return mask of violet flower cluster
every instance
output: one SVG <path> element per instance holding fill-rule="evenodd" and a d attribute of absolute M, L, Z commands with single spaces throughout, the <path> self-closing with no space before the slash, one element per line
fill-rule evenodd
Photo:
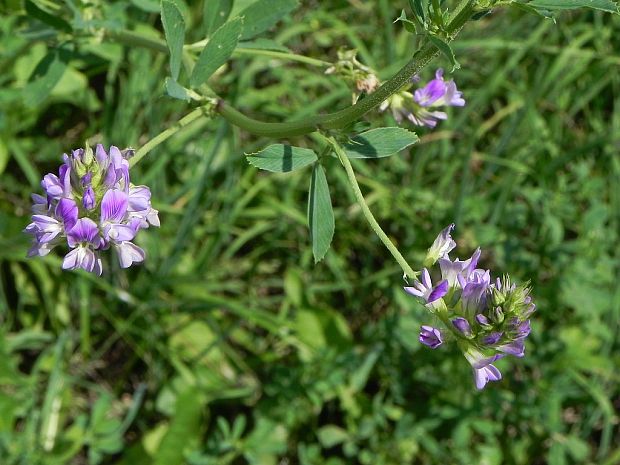
<path fill-rule="evenodd" d="M 399 123 L 406 119 L 418 126 L 423 126 L 434 128 L 440 120 L 446 120 L 448 116 L 442 109 L 451 106 L 462 106 L 466 103 L 453 80 L 445 81 L 443 77 L 443 69 L 439 68 L 435 74 L 435 78 L 422 87 L 417 89 L 413 93 L 403 90 L 394 94 L 380 105 L 380 112 L 390 108 L 395 119 Z M 412 81 L 417 83 L 418 76 Z"/>
<path fill-rule="evenodd" d="M 29 257 L 46 255 L 56 246 L 66 244 L 70 250 L 65 256 L 62 265 L 63 270 L 80 268 L 98 275 L 102 274 L 101 252 L 110 249 L 115 249 L 121 267 L 126 268 L 145 259 L 145 252 L 132 242 L 141 229 L 160 225 L 157 211 L 151 207 L 151 193 L 148 187 L 134 185 L 130 183 L 128 158 L 134 153 L 129 149 L 122 152 L 112 145 L 107 153 L 100 143 L 94 151 L 90 148 L 73 150 L 71 155 L 63 154 L 64 162 L 60 167 L 57 175 L 53 173 L 45 175 L 41 184 L 46 195 L 33 194 L 32 221 L 24 231 L 33 236 L 33 243 L 28 253 Z"/>
<path fill-rule="evenodd" d="M 449 253 L 457 246 L 450 234 L 454 227 L 453 223 L 443 230 L 428 251 L 424 266 L 429 267 L 438 262 L 441 273 L 441 280 L 433 286 L 428 268 L 424 268 L 419 279 L 409 287 L 405 287 L 406 292 L 421 299 L 443 324 L 442 328 L 424 325 L 420 328 L 419 341 L 433 350 L 449 339 L 454 339 L 473 369 L 476 388 L 481 389 L 490 381 L 501 380 L 501 373 L 492 363 L 508 355 L 523 357 L 525 353 L 524 342 L 530 332 L 530 316 L 537 309 L 531 298 L 529 285 L 515 285 L 507 275 L 492 282 L 490 271 L 477 268 L 480 252 L 478 248 L 468 260 L 450 259 Z"/>

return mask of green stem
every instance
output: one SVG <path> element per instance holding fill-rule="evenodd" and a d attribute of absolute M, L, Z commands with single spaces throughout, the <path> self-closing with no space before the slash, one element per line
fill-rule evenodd
<path fill-rule="evenodd" d="M 327 67 L 331 66 L 331 63 L 326 61 L 293 53 L 268 50 L 263 50 L 239 47 L 235 49 L 234 54 L 249 55 L 255 56 L 260 55 L 273 58 L 294 61 L 318 67 Z"/>
<path fill-rule="evenodd" d="M 207 105 L 198 108 L 189 113 L 172 126 L 154 137 L 138 149 L 130 160 L 130 167 L 135 165 L 153 149 L 173 135 L 196 120 L 202 116 L 209 118 L 210 116 L 211 105 Z"/>
<path fill-rule="evenodd" d="M 89 282 L 85 281 L 80 281 L 79 291 L 80 295 L 79 318 L 80 316 L 80 349 L 85 360 L 89 359 L 91 347 L 91 341 L 90 337 L 91 333 L 90 307 L 90 294 L 91 296 L 90 288 L 91 286 Z"/>
<path fill-rule="evenodd" d="M 277 50 L 260 49 L 241 47 L 237 47 L 232 54 L 239 55 L 243 55 L 262 56 L 285 60 L 301 62 L 312 66 L 323 67 L 329 67 L 332 63 L 326 61 L 289 52 L 275 51 Z M 195 43 L 184 46 L 185 50 L 200 50 L 206 46 L 208 42 L 208 38 Z"/>
<path fill-rule="evenodd" d="M 351 164 L 344 150 L 332 136 L 325 140 L 333 148 L 345 170 L 350 184 L 357 201 L 361 208 L 363 214 L 372 229 L 392 255 L 408 278 L 414 278 L 419 274 L 412 269 L 405 259 L 379 225 L 367 204 L 361 191 Z"/>

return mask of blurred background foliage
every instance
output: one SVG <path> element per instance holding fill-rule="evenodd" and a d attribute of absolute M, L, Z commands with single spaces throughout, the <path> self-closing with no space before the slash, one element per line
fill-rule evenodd
<path fill-rule="evenodd" d="M 454 220 L 461 258 L 482 246 L 482 266 L 520 281 L 530 280 L 538 307 L 525 358 L 499 361 L 506 378 L 476 393 L 469 366 L 456 349 L 429 350 L 417 343 L 419 325 L 429 321 L 423 308 L 402 291 L 401 271 L 363 220 L 336 159 L 325 163 L 336 215 L 336 236 L 325 260 L 315 266 L 305 221 L 309 170 L 282 175 L 260 172 L 246 163 L 243 155 L 273 142 L 248 135 L 220 120 L 197 122 L 155 150 L 134 169 L 133 180 L 151 186 L 163 226 L 139 237 L 149 256 L 144 266 L 121 271 L 112 259 L 103 278 L 61 271 L 58 252 L 42 259 L 25 259 L 29 239 L 21 231 L 29 221 L 30 192 L 38 192 L 41 175 L 56 170 L 62 153 L 90 142 L 138 147 L 190 111 L 187 103 L 167 97 L 162 83 L 169 72 L 166 55 L 67 32 L 83 19 L 95 28 L 127 28 L 162 38 L 158 3 L 150 0 L 39 2 L 5 1 L 0 19 L 0 458 L 2 465 L 73 464 L 243 464 L 489 464 L 620 464 L 618 341 L 620 310 L 620 17 L 590 11 L 562 13 L 555 23 L 518 10 L 501 9 L 467 26 L 453 45 L 462 68 L 453 74 L 468 103 L 434 131 L 420 130 L 421 142 L 397 156 L 380 160 L 353 160 L 372 210 L 415 268 L 439 230 Z M 333 62 L 340 47 L 357 48 L 360 60 L 390 77 L 414 50 L 413 38 L 394 22 L 406 1 L 306 1 L 264 36 L 301 54 Z M 216 89 L 248 113 L 278 120 L 344 108 L 352 98 L 345 84 L 311 66 L 248 54 L 237 56 L 211 80 Z M 184 3 L 188 43 L 204 38 L 203 1 Z M 388 114 L 371 113 L 366 119 L 374 126 L 395 124 Z M 234 0 L 233 15 L 253 1 Z M 311 138 L 296 138 L 291 143 L 312 146 Z M 44 21 L 32 5 L 56 19 Z M 422 73 L 429 80 L 435 68 Z"/>

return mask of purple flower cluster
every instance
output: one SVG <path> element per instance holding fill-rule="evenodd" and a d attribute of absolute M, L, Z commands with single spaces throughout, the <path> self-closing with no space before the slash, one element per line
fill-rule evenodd
<path fill-rule="evenodd" d="M 422 326 L 419 337 L 420 342 L 433 349 L 437 348 L 448 338 L 454 338 L 473 368 L 476 387 L 481 390 L 489 381 L 501 380 L 501 373 L 492 363 L 507 355 L 523 357 L 525 353 L 524 342 L 530 332 L 530 317 L 536 308 L 530 295 L 530 289 L 527 285 L 517 286 L 507 276 L 492 281 L 490 271 L 477 268 L 480 252 L 478 248 L 468 260 L 450 259 L 449 254 L 456 246 L 450 234 L 453 228 L 453 223 L 441 232 L 427 253 L 425 265 L 431 266 L 438 261 L 441 273 L 441 281 L 433 286 L 427 267 L 422 270 L 421 280 L 416 280 L 411 287 L 405 287 L 405 291 L 421 299 L 444 324 L 442 329 L 429 326 Z"/>
<path fill-rule="evenodd" d="M 466 102 L 462 96 L 462 92 L 458 91 L 455 82 L 451 80 L 446 82 L 443 77 L 443 69 L 439 68 L 435 74 L 435 78 L 422 87 L 411 93 L 405 90 L 394 94 L 388 99 L 382 103 L 379 109 L 383 111 L 390 107 L 395 120 L 399 123 L 406 119 L 418 126 L 433 128 L 437 125 L 438 121 L 447 119 L 447 114 L 441 108 L 452 106 L 464 106 Z"/>
<path fill-rule="evenodd" d="M 24 231 L 33 236 L 33 244 L 27 256 L 45 256 L 56 246 L 66 243 L 70 250 L 63 259 L 62 269 L 81 269 L 102 275 L 102 262 L 99 252 L 112 248 L 116 251 L 121 267 L 126 268 L 145 259 L 145 252 L 132 242 L 141 229 L 159 225 L 158 211 L 151 207 L 151 192 L 147 186 L 136 186 L 130 183 L 128 158 L 134 153 L 130 150 L 122 151 L 112 145 L 107 153 L 100 143 L 94 151 L 90 148 L 73 150 L 71 155 L 63 154 L 64 162 L 60 167 L 57 175 L 52 173 L 45 175 L 41 184 L 46 195 L 33 194 L 32 221 Z"/>

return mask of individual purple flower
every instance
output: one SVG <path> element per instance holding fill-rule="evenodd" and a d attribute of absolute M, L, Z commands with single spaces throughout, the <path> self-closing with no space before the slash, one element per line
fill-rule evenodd
<path fill-rule="evenodd" d="M 54 173 L 46 174 L 41 182 L 41 185 L 48 196 L 55 199 L 60 198 L 64 193 L 64 188 L 58 177 Z"/>
<path fill-rule="evenodd" d="M 414 100 L 420 105 L 424 107 L 449 106 L 465 106 L 465 101 L 462 97 L 462 92 L 458 91 L 453 80 L 445 82 L 443 78 L 443 69 L 436 70 L 435 78 L 428 83 L 423 88 L 417 89 L 414 93 Z"/>
<path fill-rule="evenodd" d="M 101 205 L 101 220 L 100 224 L 105 241 L 111 243 L 116 250 L 121 267 L 126 268 L 135 263 L 143 262 L 145 254 L 142 249 L 131 242 L 137 233 L 139 228 L 139 224 L 127 217 L 129 201 L 128 200 L 129 196 L 121 190 L 116 189 L 107 191 L 102 200 Z"/>
<path fill-rule="evenodd" d="M 489 327 L 491 326 L 491 322 L 489 320 L 485 315 L 481 314 L 477 314 L 475 317 L 476 320 L 478 324 L 484 327 Z"/>
<path fill-rule="evenodd" d="M 482 312 L 486 305 L 486 298 L 490 285 L 490 271 L 477 269 L 469 273 L 466 279 L 462 273 L 457 278 L 462 289 L 461 300 L 462 308 L 464 313 L 473 319 L 475 315 Z"/>
<path fill-rule="evenodd" d="M 139 219 L 140 228 L 148 228 L 150 224 L 159 228 L 160 224 L 157 210 L 151 207 L 151 193 L 148 187 L 144 186 L 133 186 L 129 188 L 128 199 L 128 206 L 127 210 L 130 218 L 135 218 Z"/>
<path fill-rule="evenodd" d="M 33 214 L 46 214 L 49 210 L 50 205 L 48 201 L 47 196 L 43 196 L 35 193 L 31 194 L 31 198 L 33 202 L 32 209 Z"/>
<path fill-rule="evenodd" d="M 88 186 L 84 191 L 83 195 L 82 202 L 84 208 L 89 211 L 94 209 L 96 205 L 95 193 L 91 186 Z"/>
<path fill-rule="evenodd" d="M 46 195 L 33 194 L 32 222 L 23 230 L 33 236 L 33 244 L 27 256 L 46 255 L 56 246 L 64 243 L 71 249 L 63 260 L 63 269 L 83 269 L 100 275 L 102 271 L 102 261 L 98 254 L 112 247 L 116 252 L 122 268 L 144 261 L 145 252 L 132 242 L 140 229 L 150 226 L 159 226 L 158 211 L 152 208 L 150 190 L 145 186 L 131 185 L 128 158 L 134 150 L 121 151 L 113 145 L 107 153 L 100 143 L 94 151 L 89 147 L 73 150 L 70 155 L 64 154 L 62 164 L 57 175 L 51 173 L 46 175 L 41 183 Z"/>
<path fill-rule="evenodd" d="M 509 327 L 509 331 L 514 331 L 516 337 L 521 338 L 525 338 L 530 334 L 531 330 L 530 320 L 522 321 L 517 320 L 512 323 Z"/>
<path fill-rule="evenodd" d="M 524 338 L 520 338 L 515 340 L 510 341 L 504 344 L 498 345 L 496 349 L 501 352 L 518 357 L 523 357 L 525 354 Z"/>
<path fill-rule="evenodd" d="M 390 107 L 395 120 L 400 123 L 406 119 L 418 126 L 425 126 L 433 129 L 440 120 L 445 120 L 449 117 L 442 108 L 452 106 L 462 106 L 466 103 L 453 80 L 446 82 L 443 78 L 443 69 L 438 69 L 435 74 L 435 78 L 422 87 L 415 90 L 412 94 L 406 90 L 395 93 L 380 105 L 379 110 L 384 111 Z"/>
<path fill-rule="evenodd" d="M 60 235 L 64 234 L 66 229 L 70 229 L 77 219 L 78 211 L 74 201 L 66 198 L 61 198 L 56 205 L 53 212 L 47 212 L 47 214 L 36 214 L 32 216 L 32 222 L 25 228 L 24 232 L 31 234 L 35 236 L 35 240 L 39 245 L 52 242 Z M 51 250 L 49 246 L 42 249 L 45 255 Z M 30 250 L 34 251 L 38 249 L 36 248 Z"/>
<path fill-rule="evenodd" d="M 100 225 L 105 241 L 121 242 L 133 240 L 137 232 L 130 224 L 126 222 L 127 207 L 128 205 L 127 194 L 118 189 L 113 189 L 106 192 L 101 202 L 101 208 Z"/>
<path fill-rule="evenodd" d="M 466 280 L 477 265 L 481 252 L 479 247 L 468 260 L 462 261 L 458 258 L 453 261 L 446 255 L 438 260 L 442 274 L 442 278 L 448 281 L 450 288 L 461 284 L 461 277 Z"/>
<path fill-rule="evenodd" d="M 501 373 L 494 365 L 490 364 L 478 369 L 474 368 L 474 377 L 476 388 L 480 390 L 484 388 L 489 381 L 498 381 L 502 379 Z"/>
<path fill-rule="evenodd" d="M 471 326 L 470 325 L 466 318 L 460 317 L 456 317 L 451 320 L 451 321 L 453 325 L 463 336 L 468 337 L 468 338 L 472 336 Z"/>
<path fill-rule="evenodd" d="M 502 379 L 501 372 L 492 363 L 504 356 L 503 354 L 496 354 L 489 356 L 484 354 L 477 349 L 471 347 L 464 352 L 465 357 L 471 365 L 473 371 L 475 384 L 477 389 L 483 389 L 489 381 L 498 381 Z"/>
<path fill-rule="evenodd" d="M 100 275 L 102 274 L 102 267 L 101 260 L 95 251 L 100 248 L 102 242 L 97 225 L 94 221 L 88 218 L 79 218 L 74 225 L 67 233 L 67 241 L 69 246 L 73 249 L 65 256 L 62 266 L 63 269 L 74 269 L 81 268 L 87 271 Z"/>
<path fill-rule="evenodd" d="M 433 349 L 439 347 L 443 342 L 441 332 L 439 329 L 429 326 L 423 325 L 420 330 L 419 341 L 423 344 Z"/>
<path fill-rule="evenodd" d="M 134 263 L 138 263 L 143 262 L 145 258 L 145 251 L 131 242 L 125 241 L 124 242 L 116 243 L 115 247 L 117 250 L 118 257 L 121 268 L 126 268 L 130 267 Z"/>
<path fill-rule="evenodd" d="M 32 223 L 28 225 L 24 231 L 28 233 L 36 235 L 38 242 L 43 243 L 50 242 L 64 231 L 63 224 L 55 218 L 47 215 L 32 215 Z"/>
<path fill-rule="evenodd" d="M 423 299 L 425 303 L 429 304 L 443 297 L 448 292 L 448 284 L 446 280 L 442 281 L 433 288 L 431 280 L 428 270 L 424 268 L 421 274 L 421 281 L 415 280 L 412 287 L 404 287 L 405 291 L 410 294 Z"/>
<path fill-rule="evenodd" d="M 452 223 L 442 230 L 428 250 L 423 264 L 428 267 L 433 265 L 441 258 L 447 257 L 449 253 L 457 246 L 451 236 L 451 232 L 456 226 Z"/>
<path fill-rule="evenodd" d="M 414 100 L 420 105 L 424 107 L 428 107 L 433 105 L 439 100 L 443 98 L 446 93 L 446 84 L 443 78 L 443 70 L 439 68 L 436 72 L 436 78 L 430 81 L 423 87 L 414 91 Z"/>
<path fill-rule="evenodd" d="M 502 337 L 503 336 L 503 332 L 499 332 L 495 331 L 483 337 L 481 341 L 483 345 L 490 346 L 497 344 Z M 477 316 L 481 316 L 483 315 L 479 315 Z"/>

